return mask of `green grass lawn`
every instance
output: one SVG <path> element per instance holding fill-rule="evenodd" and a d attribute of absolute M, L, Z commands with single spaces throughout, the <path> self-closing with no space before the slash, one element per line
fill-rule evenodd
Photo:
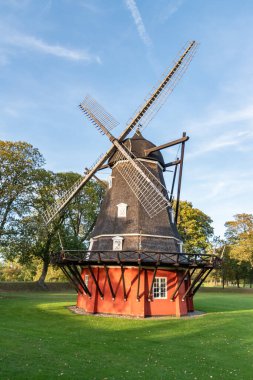
<path fill-rule="evenodd" d="M 196 309 L 208 312 L 204 316 L 185 319 L 167 318 L 142 320 L 92 316 L 73 315 L 66 307 L 75 303 L 75 295 L 69 292 L 56 294 L 46 293 L 5 292 L 0 294 L 0 379 L 55 379 L 59 377 L 65 379 L 180 379 L 213 379 L 253 380 L 253 293 L 249 294 L 215 292 L 198 294 L 195 301 Z"/>

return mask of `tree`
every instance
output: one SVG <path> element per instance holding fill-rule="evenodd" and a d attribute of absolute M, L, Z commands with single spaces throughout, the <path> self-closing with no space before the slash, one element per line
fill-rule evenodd
<path fill-rule="evenodd" d="M 61 230 L 63 246 L 69 249 L 74 248 L 87 248 L 87 241 L 89 238 L 90 234 L 94 227 L 100 207 L 106 188 L 96 181 L 91 180 L 74 198 L 70 204 L 66 209 Z M 69 189 L 72 185 L 80 179 L 81 175 L 71 172 L 69 173 L 58 173 L 56 177 L 57 197 L 62 197 L 65 191 Z"/>
<path fill-rule="evenodd" d="M 229 221 L 225 223 L 226 231 L 225 235 L 228 243 L 230 246 L 231 252 L 231 256 L 236 259 L 237 259 L 239 263 L 244 262 L 249 262 L 253 267 L 253 215 L 244 213 L 242 214 L 236 214 L 233 221 Z"/>
<path fill-rule="evenodd" d="M 11 232 L 11 223 L 23 215 L 28 212 L 31 196 L 34 190 L 34 177 L 37 169 L 43 165 L 44 161 L 43 157 L 36 148 L 29 144 L 24 142 L 18 142 L 0 141 L 0 243 L 3 244 L 5 239 Z"/>
<path fill-rule="evenodd" d="M 213 235 L 213 227 L 211 226 L 212 220 L 210 217 L 200 210 L 193 207 L 192 203 L 185 201 L 180 201 L 179 215 L 178 224 L 178 229 L 181 236 L 184 242 L 185 251 L 191 253 L 201 253 L 207 249 L 211 246 L 210 240 Z"/>
<path fill-rule="evenodd" d="M 12 261 L 6 261 L 2 263 L 0 263 L 0 281 L 32 281 L 36 273 L 36 269 L 35 265 L 33 265 L 29 264 L 28 266 L 22 265 L 16 260 Z"/>
<path fill-rule="evenodd" d="M 225 225 L 226 229 L 225 236 L 227 240 L 227 245 L 226 266 L 229 270 L 234 275 L 235 281 L 238 287 L 240 286 L 240 280 L 244 280 L 244 285 L 247 281 L 252 287 L 253 267 L 253 215 L 251 214 L 241 213 L 243 214 L 237 214 L 234 216 L 234 220 L 226 222 Z"/>
<path fill-rule="evenodd" d="M 21 264 L 26 264 L 37 258 L 41 260 L 43 264 L 41 274 L 37 282 L 43 287 L 45 287 L 45 279 L 47 274 L 50 261 L 50 254 L 61 250 L 61 247 L 58 233 L 61 237 L 65 248 L 70 249 L 85 249 L 85 242 L 88 238 L 96 219 L 104 192 L 100 185 L 91 180 L 79 193 L 63 213 L 62 213 L 46 227 L 42 218 L 43 213 L 54 200 L 62 196 L 81 176 L 76 173 L 55 173 L 41 169 L 36 172 L 36 189 L 30 207 L 30 212 L 24 215 L 18 222 L 13 224 L 13 230 L 12 239 L 9 239 L 8 250 L 6 255 L 9 259 L 18 257 Z"/>

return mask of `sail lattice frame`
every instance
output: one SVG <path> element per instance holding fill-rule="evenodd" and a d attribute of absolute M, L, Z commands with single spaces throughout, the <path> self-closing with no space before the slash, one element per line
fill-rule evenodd
<path fill-rule="evenodd" d="M 53 219 L 62 208 L 63 205 L 68 203 L 73 197 L 74 193 L 75 195 L 78 189 L 79 190 L 86 177 L 80 177 L 63 195 L 60 199 L 55 199 L 54 203 L 47 208 L 42 214 L 43 219 L 46 225 Z M 88 172 L 90 172 L 94 168 L 104 155 L 105 154 L 101 154 L 95 162 L 89 169 Z"/>
<path fill-rule="evenodd" d="M 117 162 L 115 166 L 118 171 L 126 182 L 137 198 L 149 216 L 151 218 L 152 218 L 171 205 L 168 199 L 167 190 L 162 184 L 144 164 L 133 155 L 124 145 L 125 155 L 123 150 L 117 150 L 114 157 Z M 127 159 L 130 155 L 131 160 Z"/>
<path fill-rule="evenodd" d="M 87 95 L 79 106 L 81 109 L 85 114 L 91 121 L 100 132 L 100 133 L 104 134 L 103 130 L 101 130 L 100 124 L 101 124 L 109 131 L 115 128 L 119 123 L 114 119 L 112 115 L 105 110 L 96 100 L 89 95 Z"/>
<path fill-rule="evenodd" d="M 181 55 L 184 50 L 188 44 L 180 51 L 178 59 L 175 65 L 172 69 L 167 69 L 163 75 L 161 82 L 151 90 L 150 98 L 146 97 L 144 104 L 137 109 L 134 114 L 129 120 L 127 124 L 131 124 L 132 120 L 136 119 L 138 115 L 142 116 L 138 118 L 138 123 L 135 124 L 135 129 L 138 128 L 141 130 L 145 129 L 166 101 L 168 97 L 173 91 L 176 86 L 188 68 L 190 63 L 195 55 L 198 48 L 198 44 L 194 41 L 191 45 L 191 47 L 186 54 Z M 156 87 L 160 90 L 155 92 Z"/>

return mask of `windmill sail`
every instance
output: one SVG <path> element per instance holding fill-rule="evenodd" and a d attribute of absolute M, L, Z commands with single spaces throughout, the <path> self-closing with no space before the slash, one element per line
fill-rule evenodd
<path fill-rule="evenodd" d="M 196 52 L 198 45 L 196 41 L 192 41 L 184 47 L 180 53 L 175 65 L 171 69 L 169 68 L 163 76 L 163 79 L 159 83 L 157 87 L 153 90 L 151 94 L 142 106 L 138 108 L 133 117 L 129 119 L 126 129 L 134 129 L 136 126 L 140 129 L 144 129 L 150 122 L 165 102 L 170 94 L 174 89 L 181 78 L 187 69 Z"/>
<path fill-rule="evenodd" d="M 45 223 L 48 224 L 52 221 L 55 217 L 74 197 L 89 180 L 94 174 L 97 170 L 97 168 L 101 166 L 106 159 L 106 153 L 104 156 L 102 153 L 96 161 L 88 171 L 86 175 L 82 177 L 77 181 L 74 184 L 69 190 L 65 192 L 63 196 L 55 201 L 42 215 L 43 218 Z"/>
<path fill-rule="evenodd" d="M 187 46 L 171 70 L 166 74 L 164 78 L 149 98 L 129 122 L 124 130 L 118 139 L 118 141 L 123 141 L 131 131 L 141 123 L 143 125 L 148 122 L 144 118 L 145 114 L 149 111 L 149 113 L 152 117 L 149 116 L 149 121 L 160 108 L 169 94 L 174 88 L 176 84 L 183 74 L 188 66 L 195 53 L 197 45 L 196 41 L 192 41 Z M 44 217 L 46 224 L 50 223 L 54 218 L 73 198 L 80 190 L 115 151 L 115 147 L 113 144 L 110 149 L 105 154 L 89 172 L 86 176 L 82 178 L 78 184 L 72 188 L 64 195 L 62 199 L 58 200 L 44 213 Z M 114 119 L 110 119 L 111 115 L 99 107 L 94 106 L 90 97 L 79 107 L 85 112 L 86 105 L 93 104 L 92 118 L 97 127 L 100 129 L 99 124 L 106 121 L 107 129 L 109 130 L 113 128 L 117 123 Z M 91 118 L 91 113 L 87 116 Z M 163 96 L 163 90 L 165 93 Z"/>
<path fill-rule="evenodd" d="M 114 119 L 112 115 L 105 110 L 98 102 L 89 95 L 87 95 L 83 101 L 79 106 L 81 109 L 85 114 L 92 122 L 95 126 L 97 128 L 101 131 L 100 126 L 100 124 L 104 125 L 109 131 L 116 127 L 119 123 Z M 104 134 L 103 130 L 101 134 Z"/>
<path fill-rule="evenodd" d="M 116 164 L 116 168 L 124 179 L 145 210 L 151 219 L 158 214 L 164 209 L 171 205 L 168 199 L 167 190 L 155 176 L 148 169 L 141 161 L 137 160 L 133 153 L 129 152 L 124 145 L 124 151 L 117 151 L 115 155 Z M 131 156 L 131 160 L 129 160 L 129 156 Z"/>
<path fill-rule="evenodd" d="M 138 161 L 135 156 L 128 151 L 128 149 L 113 136 L 102 122 L 98 119 L 97 115 L 94 115 L 94 102 L 85 105 L 85 113 L 97 128 L 111 140 L 117 149 L 116 156 L 117 161 L 123 161 L 117 167 L 120 173 L 127 183 L 134 194 L 140 202 L 148 214 L 151 218 L 170 205 L 170 203 L 161 191 L 162 189 L 167 195 L 167 190 L 162 185 L 158 179 L 147 169 L 145 165 Z"/>

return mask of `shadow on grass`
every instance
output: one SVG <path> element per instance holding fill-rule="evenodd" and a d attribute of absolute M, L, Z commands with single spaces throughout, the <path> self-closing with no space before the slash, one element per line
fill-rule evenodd
<path fill-rule="evenodd" d="M 52 294 L 40 296 L 36 293 L 35 295 L 23 295 L 14 299 L 2 299 L 0 317 L 2 333 L 1 333 L 4 361 L 3 376 L 0 378 L 23 379 L 28 378 L 39 379 L 47 378 L 52 379 L 56 377 L 82 379 L 190 379 L 204 379 L 208 378 L 219 379 L 251 379 L 252 369 L 252 361 L 253 298 L 251 301 L 251 309 L 247 297 L 242 297 L 239 304 L 237 299 L 232 306 L 230 295 L 222 301 L 213 294 L 204 297 L 200 294 L 197 299 L 197 303 L 202 310 L 212 311 L 203 318 L 175 319 L 130 319 L 77 315 L 70 312 L 66 307 L 75 304 L 75 295 Z M 216 303 L 222 310 L 213 312 Z M 233 309 L 238 303 L 239 309 Z"/>

